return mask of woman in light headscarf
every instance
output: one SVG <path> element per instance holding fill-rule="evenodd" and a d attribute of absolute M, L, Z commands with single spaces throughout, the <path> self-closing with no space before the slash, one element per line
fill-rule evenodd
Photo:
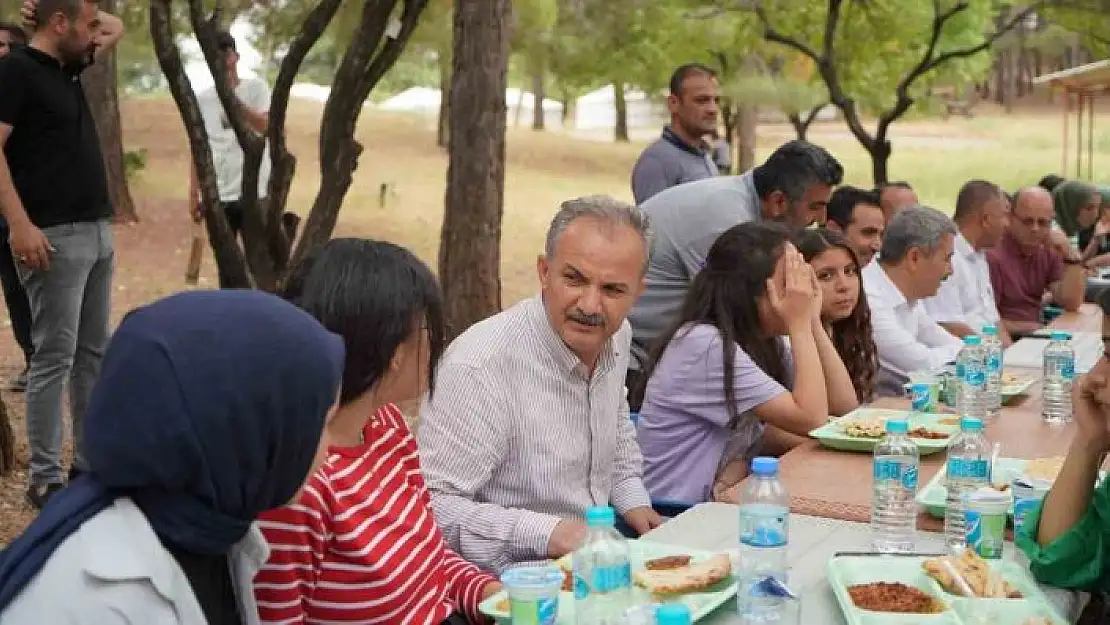
<path fill-rule="evenodd" d="M 323 461 L 325 423 L 338 397 L 345 352 L 342 340 L 326 330 L 308 314 L 275 296 L 246 290 L 180 293 L 134 311 L 124 318 L 106 351 L 101 374 L 85 416 L 85 453 L 91 469 L 53 497 L 25 533 L 0 554 L 0 622 L 4 625 L 44 624 L 55 625 L 255 625 L 259 622 L 251 583 L 267 556 L 267 547 L 254 522 L 259 513 L 295 499 L 310 472 Z"/>

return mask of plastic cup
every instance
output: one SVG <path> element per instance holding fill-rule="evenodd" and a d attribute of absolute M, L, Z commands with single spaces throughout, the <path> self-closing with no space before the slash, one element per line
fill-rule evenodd
<path fill-rule="evenodd" d="M 914 412 L 931 413 L 936 411 L 940 394 L 940 379 L 935 371 L 927 370 L 910 372 L 909 380 L 911 408 Z"/>
<path fill-rule="evenodd" d="M 1022 530 L 1026 515 L 1039 506 L 1050 489 L 1052 482 L 1022 476 L 1018 476 L 1012 481 L 1011 488 L 1013 495 L 1014 530 L 1015 536 Z"/>
<path fill-rule="evenodd" d="M 988 486 L 976 491 L 963 495 L 967 543 L 980 557 L 990 560 L 1002 559 L 1007 521 L 1012 499 L 1010 493 L 998 491 Z"/>
<path fill-rule="evenodd" d="M 552 566 L 542 567 L 522 567 L 506 570 L 500 577 L 509 597 L 511 621 L 514 625 L 555 625 L 558 613 L 558 603 L 565 575 L 560 568 Z"/>
<path fill-rule="evenodd" d="M 658 607 L 654 604 L 644 604 L 633 606 L 624 611 L 620 621 L 621 625 L 656 625 L 656 615 Z"/>

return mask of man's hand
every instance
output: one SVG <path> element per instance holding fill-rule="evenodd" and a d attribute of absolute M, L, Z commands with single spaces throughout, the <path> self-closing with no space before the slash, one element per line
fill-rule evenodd
<path fill-rule="evenodd" d="M 549 539 L 547 556 L 552 559 L 558 559 L 578 549 L 586 537 L 587 529 L 586 525 L 581 521 L 564 519 L 557 524 Z"/>
<path fill-rule="evenodd" d="M 1073 407 L 1074 417 L 1078 431 L 1075 440 L 1084 442 L 1100 453 L 1110 449 L 1110 387 L 1102 376 L 1093 373 L 1081 377 L 1073 389 Z"/>
<path fill-rule="evenodd" d="M 501 591 L 504 586 L 496 580 L 485 585 L 482 592 L 482 599 L 483 601 L 491 597 Z"/>
<path fill-rule="evenodd" d="M 42 231 L 33 224 L 28 221 L 21 224 L 15 224 L 10 227 L 10 242 L 13 258 L 27 267 L 34 270 L 44 270 L 49 269 L 50 253 L 55 251 Z"/>
<path fill-rule="evenodd" d="M 20 11 L 24 27 L 28 30 L 33 30 L 37 24 L 37 12 L 38 0 L 24 0 Z"/>
<path fill-rule="evenodd" d="M 623 515 L 625 520 L 638 534 L 642 535 L 663 524 L 663 520 L 660 516 L 652 507 L 642 506 L 628 510 Z"/>

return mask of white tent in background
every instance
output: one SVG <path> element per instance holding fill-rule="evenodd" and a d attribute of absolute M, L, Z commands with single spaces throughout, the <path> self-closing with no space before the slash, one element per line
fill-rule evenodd
<path fill-rule="evenodd" d="M 576 102 L 574 123 L 576 130 L 612 129 L 616 124 L 615 92 L 611 84 L 580 97 Z M 645 128 L 659 129 L 666 117 L 666 106 L 661 102 L 653 102 L 645 93 L 634 90 L 625 90 L 628 129 Z"/>
<path fill-rule="evenodd" d="M 311 83 L 294 83 L 290 90 L 290 97 L 318 102 L 322 103 L 327 101 L 331 91 L 329 87 L 318 85 Z"/>
<path fill-rule="evenodd" d="M 438 89 L 417 86 L 405 90 L 387 99 L 377 107 L 382 110 L 419 114 L 430 116 L 438 115 L 442 95 Z"/>
<path fill-rule="evenodd" d="M 438 116 L 442 95 L 438 89 L 417 86 L 405 90 L 387 99 L 378 106 L 380 110 L 413 114 L 429 117 Z M 510 87 L 506 90 L 505 100 L 508 111 L 508 122 L 510 126 L 518 121 L 522 125 L 531 124 L 535 97 L 529 92 Z M 545 99 L 542 104 L 546 125 L 553 128 L 561 126 L 562 104 L 557 101 Z"/>

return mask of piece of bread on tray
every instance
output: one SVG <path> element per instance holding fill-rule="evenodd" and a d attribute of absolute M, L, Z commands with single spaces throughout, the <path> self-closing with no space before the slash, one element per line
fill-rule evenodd
<path fill-rule="evenodd" d="M 635 583 L 655 595 L 673 595 L 705 591 L 731 576 L 731 558 L 726 554 L 718 554 L 704 561 L 683 567 L 663 570 L 640 570 L 633 575 Z"/>

